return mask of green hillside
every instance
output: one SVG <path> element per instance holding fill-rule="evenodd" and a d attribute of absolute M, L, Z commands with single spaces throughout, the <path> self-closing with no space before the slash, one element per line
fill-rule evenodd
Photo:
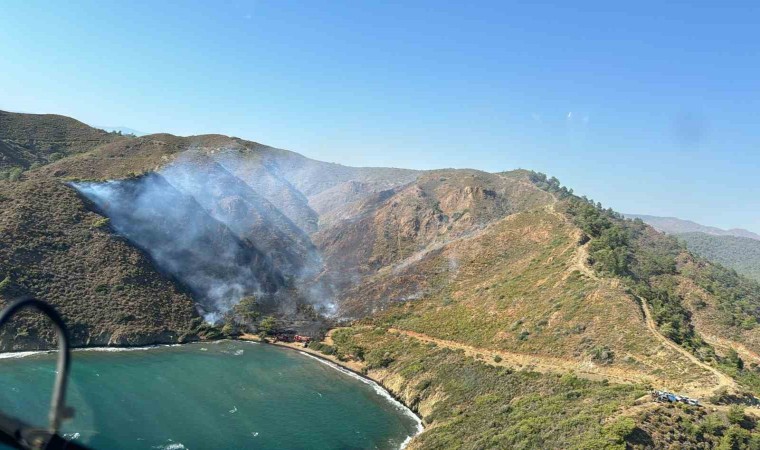
<path fill-rule="evenodd" d="M 691 251 L 711 261 L 718 263 L 735 270 L 739 273 L 760 282 L 760 240 L 735 236 L 716 236 L 698 232 L 677 234 L 678 238 L 684 241 Z"/>

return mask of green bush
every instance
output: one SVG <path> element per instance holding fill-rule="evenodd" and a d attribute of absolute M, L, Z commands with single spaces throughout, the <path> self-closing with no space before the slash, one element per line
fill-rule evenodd
<path fill-rule="evenodd" d="M 273 335 L 277 327 L 277 323 L 276 319 L 272 316 L 266 316 L 258 323 L 258 328 L 260 335 L 264 337 Z"/>
<path fill-rule="evenodd" d="M 223 325 L 221 331 L 224 334 L 228 336 L 235 336 L 239 335 L 239 333 L 237 329 L 238 328 L 234 326 L 234 324 L 228 322 Z"/>
<path fill-rule="evenodd" d="M 336 352 L 334 347 L 327 344 L 315 341 L 311 341 L 308 345 L 308 348 L 319 352 L 328 355 L 335 355 Z"/>
<path fill-rule="evenodd" d="M 93 223 L 93 227 L 95 228 L 99 228 L 100 229 L 108 227 L 110 223 L 110 219 L 106 217 L 104 217 L 97 220 Z"/>
<path fill-rule="evenodd" d="M 232 308 L 232 312 L 237 318 L 237 319 L 250 324 L 258 320 L 260 316 L 259 305 L 255 296 L 245 296 Z"/>
<path fill-rule="evenodd" d="M 0 282 L 0 293 L 4 293 L 11 287 L 12 281 L 10 275 L 8 275 L 1 281 Z"/>
<path fill-rule="evenodd" d="M 605 346 L 599 346 L 591 349 L 591 355 L 593 360 L 602 364 L 611 364 L 614 359 L 614 353 L 609 347 Z"/>
<path fill-rule="evenodd" d="M 62 153 L 58 152 L 53 152 L 55 153 L 51 153 L 47 158 L 50 163 L 57 161 L 65 157 L 66 156 Z"/>
<path fill-rule="evenodd" d="M 110 290 L 108 285 L 106 284 L 101 284 L 97 286 L 94 289 L 96 293 L 101 294 L 105 294 L 109 292 Z"/>
<path fill-rule="evenodd" d="M 11 167 L 1 170 L 0 171 L 0 180 L 17 181 L 19 180 L 24 170 L 22 167 Z"/>
<path fill-rule="evenodd" d="M 385 351 L 382 349 L 373 349 L 365 356 L 365 360 L 367 367 L 371 369 L 384 368 L 389 366 L 394 360 L 389 352 Z"/>
<path fill-rule="evenodd" d="M 732 405 L 729 409 L 727 416 L 728 419 L 731 424 L 739 424 L 743 422 L 745 418 L 745 414 L 744 407 L 737 405 Z"/>

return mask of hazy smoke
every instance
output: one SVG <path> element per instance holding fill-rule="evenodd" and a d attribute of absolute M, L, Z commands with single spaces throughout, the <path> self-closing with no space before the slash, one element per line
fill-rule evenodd
<path fill-rule="evenodd" d="M 200 151 L 189 151 L 158 173 L 151 173 L 137 178 L 99 183 L 91 182 L 71 183 L 75 188 L 109 218 L 114 230 L 148 253 L 160 268 L 189 288 L 200 303 L 202 312 L 207 320 L 213 322 L 244 296 L 254 294 L 270 307 L 286 313 L 294 311 L 298 302 L 312 303 L 325 313 L 333 311 L 332 292 L 330 285 L 317 279 L 323 267 L 320 255 L 308 236 L 250 186 Z M 228 156 L 224 165 L 231 164 Z"/>

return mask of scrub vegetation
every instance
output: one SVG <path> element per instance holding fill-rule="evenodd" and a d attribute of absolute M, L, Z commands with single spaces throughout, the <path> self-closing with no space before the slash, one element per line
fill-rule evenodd
<path fill-rule="evenodd" d="M 297 154 L 226 136 L 209 135 L 184 138 L 163 134 L 135 137 L 102 132 L 68 118 L 0 113 L 0 301 L 4 303 L 24 294 L 54 303 L 70 325 L 75 345 L 134 345 L 236 336 L 247 332 L 276 337 L 285 331 L 320 338 L 330 323 L 323 312 L 345 325 L 308 347 L 363 371 L 382 383 L 423 416 L 428 429 L 412 441 L 411 448 L 755 448 L 757 441 L 754 414 L 740 412 L 760 393 L 760 284 L 690 252 L 684 243 L 573 193 L 555 178 L 525 170 L 496 173 L 451 169 L 420 172 L 400 169 L 353 168 L 310 160 Z M 149 218 L 129 194 L 116 209 L 112 197 L 79 195 L 72 186 L 124 188 L 123 193 L 145 194 L 147 180 L 165 177 L 184 201 L 181 214 L 174 200 L 158 204 L 147 198 Z M 42 319 L 28 313 L 0 335 L 0 350 L 48 348 L 53 335 Z M 651 389 L 666 389 L 710 402 L 708 408 L 654 404 L 646 393 Z M 244 262 L 254 275 L 231 294 L 228 267 L 239 268 Z M 241 251 L 206 254 L 223 240 Z M 171 259 L 161 249 L 179 240 L 190 244 L 172 248 Z M 160 230 L 158 242 L 144 239 Z"/>
<path fill-rule="evenodd" d="M 464 449 L 515 448 L 619 449 L 680 448 L 756 448 L 760 440 L 760 431 L 754 418 L 745 414 L 743 407 L 737 406 L 714 412 L 687 405 L 667 405 L 647 403 L 647 387 L 634 384 L 612 384 L 605 381 L 592 381 L 570 374 L 561 375 L 545 374 L 495 365 L 484 359 L 473 358 L 460 351 L 444 348 L 394 333 L 368 319 L 349 328 L 341 329 L 332 334 L 333 346 L 315 344 L 311 347 L 338 358 L 361 363 L 366 374 L 380 381 L 421 415 L 428 430 L 413 441 L 411 448 L 460 448 Z"/>

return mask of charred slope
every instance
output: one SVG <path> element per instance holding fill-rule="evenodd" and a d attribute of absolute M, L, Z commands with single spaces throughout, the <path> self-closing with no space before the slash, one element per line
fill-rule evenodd
<path fill-rule="evenodd" d="M 384 168 L 356 168 L 312 160 L 295 153 L 240 140 L 238 148 L 226 148 L 219 151 L 211 150 L 213 159 L 247 184 L 279 209 L 306 233 L 313 233 L 324 226 L 323 219 L 331 210 L 381 191 L 399 186 L 412 181 L 418 177 L 421 172 L 411 170 Z M 323 194 L 337 188 L 358 183 L 363 189 L 354 191 L 352 196 L 344 199 L 336 198 L 330 203 L 325 202 Z"/>
<path fill-rule="evenodd" d="M 74 345 L 138 345 L 176 342 L 195 338 L 194 328 L 199 322 L 193 299 L 170 280 L 157 272 L 148 256 L 111 232 L 103 221 L 103 217 L 91 211 L 74 190 L 55 180 L 37 178 L 24 181 L 0 183 L 0 304 L 22 295 L 32 295 L 51 303 L 61 312 L 70 328 Z M 0 351 L 48 348 L 55 334 L 44 317 L 36 314 L 27 314 L 0 330 Z"/>
<path fill-rule="evenodd" d="M 312 243 L 308 235 L 265 198 L 205 154 L 194 152 L 187 152 L 159 172 L 167 182 L 183 193 L 190 196 L 214 219 L 223 223 L 241 240 L 253 243 L 262 252 L 270 256 L 273 264 L 282 272 L 300 279 L 312 277 L 321 270 L 321 262 L 316 248 Z"/>
<path fill-rule="evenodd" d="M 285 277 L 274 265 L 271 258 L 255 247 L 252 242 L 241 240 L 223 223 L 210 216 L 193 197 L 178 191 L 161 175 L 153 173 L 138 178 L 104 183 L 76 183 L 72 185 L 109 218 L 115 231 L 149 254 L 159 268 L 188 286 L 208 314 L 224 312 L 244 296 L 255 293 L 272 294 L 285 285 Z"/>
<path fill-rule="evenodd" d="M 410 278 L 394 278 L 401 270 L 414 274 L 419 262 L 426 254 L 437 251 L 455 240 L 477 233 L 489 225 L 518 212 L 549 205 L 553 198 L 524 179 L 472 170 L 442 170 L 424 173 L 415 181 L 395 189 L 380 192 L 342 207 L 342 213 L 346 218 L 314 234 L 314 240 L 323 251 L 327 267 L 338 283 L 344 313 L 352 317 L 361 316 L 391 302 L 417 298 L 420 294 L 420 286 L 426 284 L 424 271 Z M 376 290 L 377 285 L 373 280 L 378 277 L 386 277 L 385 288 Z M 355 301 L 362 291 L 362 301 Z M 370 292 L 364 289 L 370 286 L 374 287 Z"/>

